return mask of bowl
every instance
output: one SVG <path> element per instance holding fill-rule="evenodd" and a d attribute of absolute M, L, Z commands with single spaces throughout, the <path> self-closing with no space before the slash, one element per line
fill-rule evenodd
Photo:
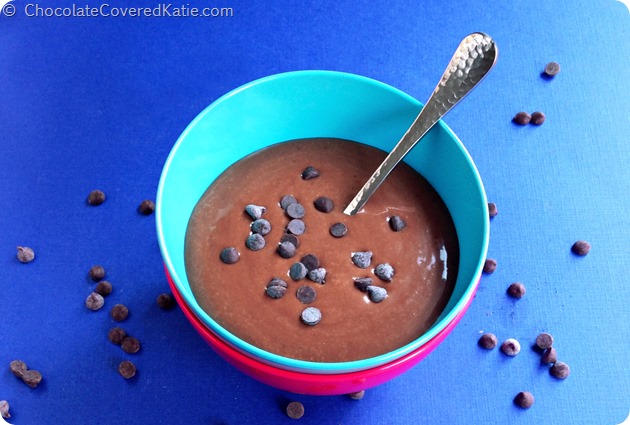
<path fill-rule="evenodd" d="M 441 120 L 406 157 L 405 162 L 422 174 L 441 196 L 451 214 L 459 240 L 460 260 L 458 275 L 453 293 L 444 311 L 432 327 L 420 337 L 405 346 L 379 356 L 349 362 L 327 363 L 292 359 L 262 350 L 230 333 L 205 312 L 196 301 L 187 279 L 184 260 L 184 243 L 187 224 L 195 205 L 209 185 L 228 167 L 245 156 L 267 146 L 288 140 L 313 137 L 330 137 L 354 140 L 389 152 L 420 111 L 422 105 L 410 96 L 388 85 L 365 77 L 333 71 L 298 71 L 275 75 L 257 80 L 234 90 L 215 101 L 191 122 L 176 142 L 166 161 L 159 183 L 156 205 L 156 217 L 158 238 L 166 269 L 184 303 L 201 323 L 217 337 L 241 353 L 268 365 L 291 371 L 321 374 L 348 373 L 375 368 L 403 358 L 426 344 L 449 326 L 471 300 L 485 260 L 489 235 L 489 222 L 486 197 L 481 179 L 469 154 L 454 133 Z"/>

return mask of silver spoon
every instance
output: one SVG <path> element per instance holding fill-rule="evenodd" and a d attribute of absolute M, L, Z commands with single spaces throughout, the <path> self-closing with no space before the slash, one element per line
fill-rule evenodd
<path fill-rule="evenodd" d="M 498 51 L 494 41 L 490 36 L 482 33 L 473 33 L 463 39 L 454 54 L 439 82 L 428 101 L 405 134 L 360 190 L 343 212 L 348 215 L 353 215 L 360 211 L 368 200 L 393 169 L 436 123 L 483 79 L 496 62 Z"/>

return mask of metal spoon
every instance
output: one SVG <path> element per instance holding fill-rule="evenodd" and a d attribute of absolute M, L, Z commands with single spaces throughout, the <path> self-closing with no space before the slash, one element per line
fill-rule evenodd
<path fill-rule="evenodd" d="M 370 197 L 394 168 L 402 159 L 442 117 L 479 83 L 495 64 L 498 52 L 494 40 L 488 35 L 481 33 L 473 33 L 463 39 L 455 52 L 442 77 L 426 104 L 402 138 L 357 194 L 343 212 L 348 215 L 354 215 L 362 208 Z"/>

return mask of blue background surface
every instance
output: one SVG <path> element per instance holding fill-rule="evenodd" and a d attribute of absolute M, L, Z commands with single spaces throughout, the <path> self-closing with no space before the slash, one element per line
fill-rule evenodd
<path fill-rule="evenodd" d="M 300 1 L 206 3 L 192 0 L 190 6 L 232 7 L 234 16 L 217 18 L 94 18 L 26 17 L 24 0 L 15 0 L 16 16 L 0 16 L 0 398 L 11 402 L 12 424 L 197 424 L 290 423 L 283 409 L 291 399 L 305 403 L 304 424 L 467 424 L 488 423 L 621 424 L 630 414 L 630 244 L 630 11 L 616 0 L 474 2 L 402 1 L 391 2 L 345 1 L 326 5 Z M 396 87 L 425 102 L 461 38 L 476 30 L 493 35 L 500 49 L 498 64 L 485 81 L 445 118 L 475 159 L 490 199 L 498 205 L 499 215 L 492 220 L 489 256 L 498 259 L 497 272 L 483 278 L 470 310 L 444 343 L 410 372 L 367 392 L 363 400 L 295 395 L 271 388 L 242 375 L 217 356 L 195 332 L 178 309 L 163 312 L 154 304 L 157 295 L 168 290 L 155 233 L 154 216 L 144 217 L 135 211 L 142 199 L 154 198 L 162 165 L 179 134 L 203 108 L 229 90 L 268 74 L 305 69 L 328 69 L 365 75 Z M 132 312 L 123 327 L 142 342 L 142 351 L 130 357 L 106 340 L 112 323 L 106 308 L 94 314 L 83 306 L 94 285 L 86 276 L 92 264 L 103 264 L 115 289 L 106 304 L 125 303 Z M 551 377 L 531 347 L 538 332 L 553 333 L 560 359 L 571 365 L 571 376 L 563 382 Z M 507 358 L 498 349 L 488 352 L 476 346 L 481 331 L 519 339 L 525 348 L 516 358 Z M 45 375 L 37 389 L 28 388 L 8 371 L 8 363 L 18 357 Z M 510 119 L 520 110 L 545 112 L 548 120 L 541 126 L 515 126 Z M 135 361 L 139 375 L 127 382 L 116 373 L 116 365 L 126 357 Z M 521 390 L 532 391 L 537 402 L 527 411 L 516 408 L 511 400 Z M 20 264 L 15 257 L 16 245 L 33 246 L 38 257 L 32 264 Z M 504 291 L 515 280 L 525 283 L 528 292 L 522 300 L 509 300 Z M 96 209 L 85 205 L 86 194 L 97 187 L 106 193 L 108 200 Z M 594 249 L 581 259 L 569 252 L 577 239 L 590 240 Z M 551 81 L 539 76 L 546 62 L 560 62 L 562 72 Z M 156 6 L 145 0 L 129 6 Z"/>

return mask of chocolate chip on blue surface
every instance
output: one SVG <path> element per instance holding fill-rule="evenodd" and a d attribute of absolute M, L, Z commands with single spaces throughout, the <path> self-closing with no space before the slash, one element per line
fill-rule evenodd
<path fill-rule="evenodd" d="M 362 268 L 366 268 L 370 266 L 372 256 L 372 252 L 370 251 L 366 251 L 364 252 L 356 252 L 352 254 L 352 261 L 357 267 Z"/>
<path fill-rule="evenodd" d="M 369 285 L 366 289 L 369 295 L 370 300 L 375 303 L 379 303 L 384 300 L 388 296 L 386 288 L 382 288 L 374 285 Z"/>
<path fill-rule="evenodd" d="M 519 392 L 514 399 L 514 403 L 519 407 L 525 409 L 527 409 L 531 407 L 534 403 L 534 399 L 533 395 L 529 392 Z"/>
<path fill-rule="evenodd" d="M 271 224 L 265 219 L 260 218 L 262 219 L 257 219 L 251 223 L 251 230 L 253 233 L 257 233 L 263 236 L 264 236 L 270 233 L 271 229 Z"/>
<path fill-rule="evenodd" d="M 288 233 L 285 233 L 282 237 L 280 241 L 280 243 L 285 242 L 289 242 L 293 244 L 296 248 L 298 248 L 300 243 L 299 239 L 296 235 Z"/>
<path fill-rule="evenodd" d="M 253 251 L 257 251 L 263 249 L 266 243 L 264 237 L 261 235 L 257 233 L 253 233 L 247 238 L 245 243 L 247 248 L 248 248 Z"/>
<path fill-rule="evenodd" d="M 160 309 L 164 310 L 168 310 L 173 308 L 176 304 L 175 300 L 171 294 L 167 293 L 163 293 L 158 295 L 156 299 L 156 303 Z"/>
<path fill-rule="evenodd" d="M 400 231 L 406 226 L 406 222 L 399 216 L 395 215 L 389 218 L 389 225 L 392 230 L 396 232 Z"/>
<path fill-rule="evenodd" d="M 127 307 L 123 304 L 115 304 L 110 311 L 110 315 L 113 320 L 117 322 L 123 321 L 124 320 L 128 317 L 129 311 Z"/>
<path fill-rule="evenodd" d="M 22 378 L 23 382 L 27 384 L 28 386 L 32 388 L 36 388 L 41 382 L 43 378 L 42 375 L 39 371 L 35 370 L 28 370 L 23 374 Z"/>
<path fill-rule="evenodd" d="M 7 419 L 11 417 L 10 413 L 9 412 L 10 406 L 7 400 L 0 400 L 0 415 L 3 418 Z"/>
<path fill-rule="evenodd" d="M 155 204 L 154 201 L 150 200 L 143 200 L 138 207 L 138 212 L 143 215 L 150 215 L 154 212 L 155 208 Z"/>
<path fill-rule="evenodd" d="M 329 198 L 323 196 L 318 198 L 314 201 L 314 205 L 317 210 L 321 212 L 328 213 L 333 210 L 334 206 L 334 205 L 333 201 Z"/>
<path fill-rule="evenodd" d="M 307 277 L 312 281 L 317 283 L 324 284 L 327 272 L 325 268 L 320 267 L 312 270 L 308 272 Z"/>
<path fill-rule="evenodd" d="M 125 360 L 120 363 L 118 367 L 118 371 L 121 376 L 126 379 L 130 379 L 134 376 L 136 375 L 136 367 L 134 363 L 128 360 Z"/>
<path fill-rule="evenodd" d="M 220 259 L 223 263 L 228 264 L 233 264 L 235 263 L 239 260 L 240 254 L 236 248 L 232 247 L 227 247 L 222 250 L 220 254 Z"/>
<path fill-rule="evenodd" d="M 122 339 L 121 343 L 121 347 L 124 352 L 128 354 L 133 354 L 137 353 L 140 349 L 141 345 L 138 339 L 134 337 L 127 336 Z"/>
<path fill-rule="evenodd" d="M 96 285 L 94 292 L 95 292 L 105 297 L 111 294 L 113 288 L 112 284 L 109 281 L 103 280 Z"/>
<path fill-rule="evenodd" d="M 28 263 L 34 260 L 35 256 L 33 249 L 29 247 L 17 246 L 17 253 L 16 255 L 18 260 L 22 263 Z"/>
<path fill-rule="evenodd" d="M 20 378 L 24 375 L 23 374 L 28 370 L 28 368 L 24 361 L 19 360 L 14 360 L 10 362 L 9 369 L 14 375 Z"/>
<path fill-rule="evenodd" d="M 296 255 L 296 247 L 290 242 L 284 241 L 286 242 L 281 242 L 278 246 L 277 251 L 278 253 L 281 257 L 286 259 L 291 258 Z"/>
<path fill-rule="evenodd" d="M 296 235 L 302 235 L 305 231 L 305 223 L 300 219 L 292 219 L 287 225 L 286 230 L 290 233 Z"/>
<path fill-rule="evenodd" d="M 359 278 L 355 278 L 354 280 L 354 284 L 356 288 L 363 292 L 366 292 L 368 287 L 373 284 L 373 279 L 369 277 L 361 277 Z"/>
<path fill-rule="evenodd" d="M 309 272 L 317 268 L 319 268 L 320 264 L 320 262 L 318 258 L 313 254 L 307 254 L 300 259 L 300 262 L 306 267 Z"/>
<path fill-rule="evenodd" d="M 253 204 L 248 204 L 245 208 L 245 212 L 254 220 L 260 219 L 262 216 L 266 211 L 266 207 Z"/>
<path fill-rule="evenodd" d="M 395 273 L 393 268 L 390 264 L 386 263 L 381 263 L 383 264 L 379 264 L 375 267 L 374 274 L 382 280 L 385 281 L 390 282 L 392 279 Z"/>
<path fill-rule="evenodd" d="M 295 219 L 299 219 L 305 216 L 305 210 L 303 206 L 303 205 L 300 204 L 296 202 L 289 205 L 286 209 L 286 213 L 290 218 Z"/>
<path fill-rule="evenodd" d="M 293 419 L 300 419 L 304 414 L 304 408 L 303 404 L 297 401 L 293 401 L 287 405 L 286 410 L 287 416 L 288 416 Z"/>
<path fill-rule="evenodd" d="M 307 285 L 305 285 L 298 288 L 296 292 L 296 296 L 299 301 L 303 304 L 309 304 L 315 301 L 316 297 L 316 293 L 315 289 Z"/>
<path fill-rule="evenodd" d="M 570 370 L 569 366 L 565 363 L 560 361 L 556 361 L 550 369 L 550 374 L 556 378 L 559 379 L 566 379 L 570 374 Z"/>
<path fill-rule="evenodd" d="M 483 272 L 487 274 L 489 274 L 493 273 L 496 269 L 497 265 L 497 261 L 493 258 L 489 258 L 485 260 L 483 268 Z"/>
<path fill-rule="evenodd" d="M 305 265 L 300 262 L 297 262 L 292 265 L 289 270 L 289 275 L 294 281 L 298 281 L 303 279 L 307 276 L 308 271 Z"/>
<path fill-rule="evenodd" d="M 551 364 L 556 363 L 557 359 L 557 352 L 554 347 L 550 347 L 546 349 L 545 349 L 541 357 L 541 362 L 544 364 Z"/>
<path fill-rule="evenodd" d="M 521 349 L 521 347 L 519 341 L 515 339 L 511 338 L 509 338 L 502 343 L 501 347 L 501 351 L 505 354 L 512 357 L 518 355 Z"/>
<path fill-rule="evenodd" d="M 301 321 L 307 325 L 312 326 L 317 325 L 321 321 L 322 317 L 322 313 L 318 308 L 314 307 L 308 307 L 301 312 Z"/>
<path fill-rule="evenodd" d="M 105 270 L 102 266 L 98 265 L 93 265 L 95 266 L 91 267 L 88 273 L 90 277 L 93 281 L 97 282 L 102 279 L 103 279 L 106 273 Z"/>
<path fill-rule="evenodd" d="M 544 74 L 550 77 L 552 77 L 556 75 L 560 72 L 560 65 L 556 62 L 552 61 L 547 64 L 544 69 Z"/>
<path fill-rule="evenodd" d="M 495 217 L 498 213 L 498 209 L 496 204 L 492 202 L 489 202 L 488 205 L 489 218 Z"/>
<path fill-rule="evenodd" d="M 347 394 L 348 397 L 353 400 L 361 400 L 364 396 L 365 394 L 365 390 L 361 390 L 361 391 L 350 393 Z"/>
<path fill-rule="evenodd" d="M 332 236 L 338 238 L 340 238 L 346 235 L 348 231 L 348 229 L 346 225 L 342 223 L 336 223 L 331 226 L 329 231 Z"/>
<path fill-rule="evenodd" d="M 90 310 L 95 311 L 100 310 L 104 305 L 104 300 L 103 296 L 95 292 L 93 292 L 87 296 L 85 303 L 85 306 Z"/>
<path fill-rule="evenodd" d="M 540 333 L 536 338 L 536 345 L 540 350 L 544 350 L 549 348 L 552 347 L 554 341 L 553 336 L 547 333 Z"/>
<path fill-rule="evenodd" d="M 294 196 L 290 195 L 285 195 L 280 201 L 280 205 L 283 210 L 287 210 L 288 206 L 294 203 L 297 203 L 297 199 Z"/>
<path fill-rule="evenodd" d="M 106 198 L 104 192 L 103 192 L 99 190 L 93 190 L 88 196 L 87 201 L 89 205 L 96 206 L 100 205 L 104 202 Z"/>
<path fill-rule="evenodd" d="M 122 341 L 127 335 L 125 330 L 119 327 L 113 327 L 108 333 L 108 337 L 109 341 L 117 345 L 120 345 Z"/>
<path fill-rule="evenodd" d="M 531 120 L 531 115 L 526 112 L 523 111 L 519 112 L 514 116 L 513 121 L 515 123 L 523 126 L 529 124 Z"/>
<path fill-rule="evenodd" d="M 580 256 L 584 256 L 588 254 L 590 251 L 591 247 L 590 243 L 584 240 L 577 240 L 572 246 L 571 251 L 575 254 Z"/>
<path fill-rule="evenodd" d="M 515 282 L 510 285 L 507 290 L 508 295 L 509 295 L 514 298 L 518 299 L 522 298 L 525 294 L 526 293 L 526 289 L 524 285 L 523 284 L 519 282 Z"/>
<path fill-rule="evenodd" d="M 531 113 L 531 124 L 538 125 L 538 126 L 543 124 L 544 123 L 546 118 L 545 114 L 539 111 L 538 111 Z"/>
<path fill-rule="evenodd" d="M 303 171 L 301 175 L 302 179 L 306 180 L 310 180 L 320 176 L 320 174 L 318 170 L 311 166 L 307 166 Z"/>
<path fill-rule="evenodd" d="M 486 333 L 485 333 L 479 338 L 478 343 L 479 346 L 487 350 L 490 350 L 495 348 L 498 343 L 498 339 L 495 334 L 488 332 Z"/>

